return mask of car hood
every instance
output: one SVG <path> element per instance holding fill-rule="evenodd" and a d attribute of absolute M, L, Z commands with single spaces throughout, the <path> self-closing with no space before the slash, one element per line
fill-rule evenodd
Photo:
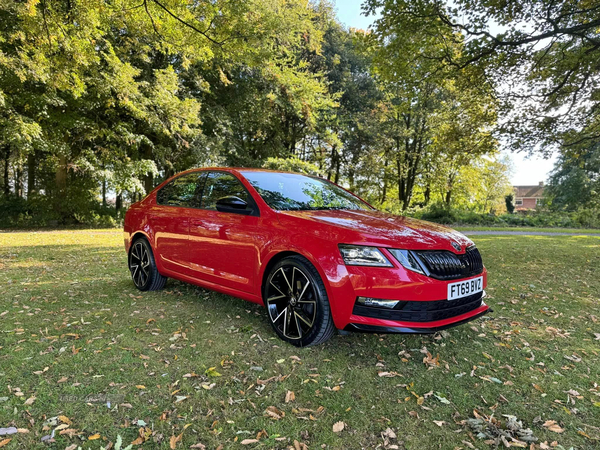
<path fill-rule="evenodd" d="M 373 245 L 398 248 L 413 249 L 446 249 L 457 253 L 452 243 L 460 245 L 460 254 L 468 246 L 473 245 L 472 241 L 462 234 L 442 225 L 377 211 L 353 210 L 316 210 L 312 211 L 283 211 L 279 213 L 280 220 L 285 227 L 287 221 L 295 229 L 301 229 L 306 232 L 310 231 L 326 239 L 336 239 L 339 243 Z"/>

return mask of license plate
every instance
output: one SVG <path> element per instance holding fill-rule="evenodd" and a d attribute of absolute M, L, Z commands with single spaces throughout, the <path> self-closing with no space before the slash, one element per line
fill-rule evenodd
<path fill-rule="evenodd" d="M 483 291 L 483 277 L 479 277 L 463 281 L 447 284 L 447 300 L 453 300 L 461 298 L 478 293 Z"/>

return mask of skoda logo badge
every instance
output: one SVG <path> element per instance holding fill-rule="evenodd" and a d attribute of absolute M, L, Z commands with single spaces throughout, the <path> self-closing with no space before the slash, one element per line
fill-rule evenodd
<path fill-rule="evenodd" d="M 455 242 L 451 242 L 451 244 L 456 251 L 461 251 L 461 247 L 460 244 L 459 244 Z"/>

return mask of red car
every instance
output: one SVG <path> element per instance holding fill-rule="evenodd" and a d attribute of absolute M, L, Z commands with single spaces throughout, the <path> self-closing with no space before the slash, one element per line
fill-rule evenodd
<path fill-rule="evenodd" d="M 143 200 L 131 206 L 125 217 L 124 240 L 133 281 L 139 290 L 156 290 L 162 288 L 169 277 L 264 305 L 271 325 L 282 339 L 296 346 L 314 345 L 328 340 L 337 329 L 368 332 L 406 332 L 429 333 L 472 320 L 485 314 L 489 308 L 484 301 L 487 273 L 478 250 L 467 237 L 446 227 L 377 211 L 363 200 L 333 183 L 318 177 L 259 169 L 209 168 L 183 172 L 162 183 Z"/>

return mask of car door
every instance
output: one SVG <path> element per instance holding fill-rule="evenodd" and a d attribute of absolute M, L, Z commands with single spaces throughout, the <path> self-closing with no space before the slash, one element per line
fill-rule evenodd
<path fill-rule="evenodd" d="M 259 259 L 259 244 L 265 233 L 261 228 L 258 209 L 252 198 L 238 178 L 227 172 L 212 171 L 208 173 L 203 189 L 201 207 L 190 212 L 189 242 L 190 252 L 190 267 L 195 277 L 227 287 L 246 292 L 253 292 Z M 244 210 L 218 205 L 218 200 L 227 198 L 236 198 L 248 204 Z"/>
<path fill-rule="evenodd" d="M 150 209 L 149 220 L 155 236 L 155 255 L 160 261 L 160 265 L 165 269 L 180 273 L 186 273 L 188 268 L 189 250 L 188 244 L 189 238 L 189 212 L 191 208 L 198 207 L 202 188 L 203 172 L 195 172 L 179 176 L 160 189 L 156 196 L 156 204 Z"/>

